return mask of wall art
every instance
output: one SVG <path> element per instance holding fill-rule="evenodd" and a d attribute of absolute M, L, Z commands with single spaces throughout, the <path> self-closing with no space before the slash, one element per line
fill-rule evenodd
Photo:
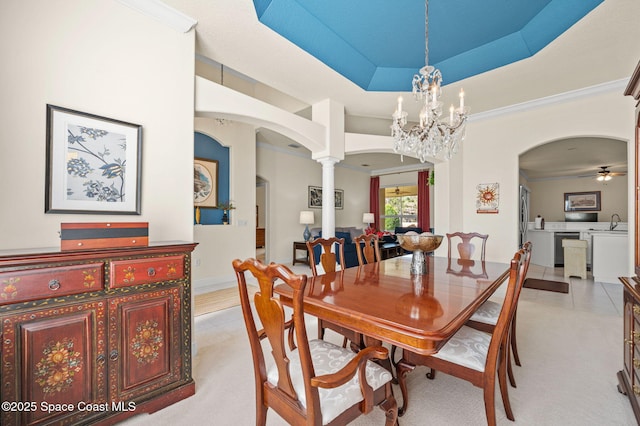
<path fill-rule="evenodd" d="M 481 184 L 477 185 L 476 205 L 477 213 L 482 213 L 497 214 L 499 205 L 499 183 L 489 183 L 487 184 Z"/>
<path fill-rule="evenodd" d="M 46 152 L 45 213 L 119 214 L 141 215 L 141 127 L 142 126 L 47 104 L 47 122 L 46 131 L 47 143 Z"/>

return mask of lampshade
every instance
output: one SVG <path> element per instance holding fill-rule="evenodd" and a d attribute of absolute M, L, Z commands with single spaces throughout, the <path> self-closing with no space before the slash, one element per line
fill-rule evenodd
<path fill-rule="evenodd" d="M 363 216 L 363 220 L 362 218 L 363 223 L 365 223 L 370 224 L 375 222 L 375 220 L 374 213 L 364 213 Z"/>
<path fill-rule="evenodd" d="M 301 211 L 300 214 L 300 224 L 313 224 L 315 220 L 314 219 L 314 212 L 312 211 Z"/>

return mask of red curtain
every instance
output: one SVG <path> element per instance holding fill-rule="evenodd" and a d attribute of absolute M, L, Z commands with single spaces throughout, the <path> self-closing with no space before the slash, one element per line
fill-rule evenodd
<path fill-rule="evenodd" d="M 430 210 L 429 187 L 428 183 L 429 175 L 428 169 L 423 171 L 418 172 L 418 216 L 417 225 L 425 232 L 430 232 Z"/>
<path fill-rule="evenodd" d="M 370 178 L 370 205 L 369 212 L 374 214 L 375 221 L 373 225 L 373 229 L 380 230 L 379 223 L 380 223 L 379 198 L 380 180 L 378 176 Z"/>

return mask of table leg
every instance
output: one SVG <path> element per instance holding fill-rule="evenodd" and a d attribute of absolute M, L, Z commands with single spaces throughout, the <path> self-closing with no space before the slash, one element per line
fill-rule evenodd
<path fill-rule="evenodd" d="M 398 363 L 396 367 L 398 382 L 400 386 L 401 391 L 403 400 L 402 406 L 398 410 L 398 416 L 403 416 L 407 409 L 408 405 L 408 394 L 406 382 L 406 377 L 407 373 L 415 369 L 415 365 L 409 364 L 402 358 Z"/>

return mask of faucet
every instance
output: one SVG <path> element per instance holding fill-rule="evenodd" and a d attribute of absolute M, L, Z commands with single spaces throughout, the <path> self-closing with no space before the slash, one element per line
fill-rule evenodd
<path fill-rule="evenodd" d="M 610 231 L 612 231 L 618 226 L 618 222 L 622 220 L 618 214 L 614 214 L 611 216 L 610 227 Z M 614 218 L 617 217 L 615 224 L 614 223 Z"/>

